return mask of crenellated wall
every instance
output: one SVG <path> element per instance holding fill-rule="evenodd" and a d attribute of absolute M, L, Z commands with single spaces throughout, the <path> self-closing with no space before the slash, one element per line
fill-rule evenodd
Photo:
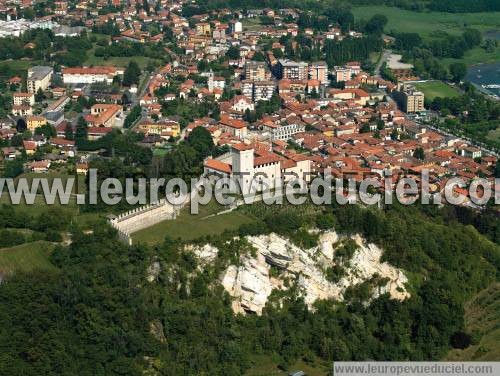
<path fill-rule="evenodd" d="M 111 226 L 118 230 L 119 239 L 130 245 L 131 243 L 131 234 L 165 220 L 175 219 L 182 206 L 178 205 L 173 205 L 165 199 L 163 199 L 157 203 L 136 208 L 121 214 L 109 220 Z"/>
<path fill-rule="evenodd" d="M 205 180 L 201 179 L 196 185 L 185 201 L 181 204 L 177 205 L 171 203 L 174 197 L 170 197 L 171 200 L 163 199 L 156 203 L 142 206 L 120 214 L 115 217 L 108 219 L 108 223 L 117 230 L 119 239 L 128 245 L 132 245 L 132 241 L 131 234 L 154 225 L 165 220 L 173 220 L 178 216 L 181 209 L 198 193 L 198 189 L 204 184 Z"/>

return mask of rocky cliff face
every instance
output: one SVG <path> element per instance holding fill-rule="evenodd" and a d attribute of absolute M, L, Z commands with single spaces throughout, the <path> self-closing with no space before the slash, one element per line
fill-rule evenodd
<path fill-rule="evenodd" d="M 394 299 L 402 300 L 410 296 L 405 287 L 407 279 L 403 272 L 386 263 L 381 263 L 382 250 L 374 244 L 368 244 L 359 236 L 352 237 L 358 247 L 345 267 L 345 274 L 335 283 L 328 280 L 325 273 L 326 269 L 340 262 L 335 256 L 339 241 L 345 238 L 332 231 L 320 233 L 317 246 L 310 249 L 302 249 L 291 243 L 289 239 L 273 234 L 247 237 L 248 242 L 257 250 L 255 257 L 243 256 L 239 266 L 231 265 L 221 274 L 221 283 L 233 298 L 233 312 L 248 312 L 261 313 L 273 289 L 286 289 L 284 280 L 288 279 L 296 284 L 309 308 L 317 299 L 333 299 L 342 301 L 347 288 L 369 280 L 376 276 L 383 278 L 385 282 L 371 293 L 373 298 L 387 292 Z M 199 247 L 189 247 L 203 264 L 211 263 L 217 256 L 218 249 L 209 245 Z M 279 275 L 270 272 L 272 266 L 279 271 Z"/>

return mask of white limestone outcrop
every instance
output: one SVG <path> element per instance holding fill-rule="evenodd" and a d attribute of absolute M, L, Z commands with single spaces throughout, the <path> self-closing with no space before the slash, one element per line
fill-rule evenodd
<path fill-rule="evenodd" d="M 231 296 L 236 298 L 233 302 L 233 311 L 238 312 L 248 311 L 261 313 L 266 302 L 274 287 L 270 280 L 269 272 L 269 268 L 263 255 L 259 254 L 256 258 L 252 258 L 244 257 L 242 265 L 238 267 L 233 265 L 228 267 L 221 277 L 221 283 Z"/>
<path fill-rule="evenodd" d="M 402 300 L 410 296 L 405 287 L 407 279 L 402 271 L 386 263 L 381 263 L 382 250 L 374 244 L 368 244 L 359 236 L 352 237 L 358 247 L 351 259 L 344 275 L 338 282 L 334 283 L 328 280 L 325 275 L 325 270 L 335 264 L 335 249 L 339 241 L 345 238 L 332 231 L 319 233 L 318 245 L 310 249 L 302 249 L 294 244 L 288 239 L 273 233 L 268 235 L 249 236 L 245 239 L 256 249 L 257 253 L 254 258 L 249 255 L 243 256 L 239 266 L 231 265 L 221 274 L 221 282 L 226 291 L 234 298 L 233 307 L 234 312 L 252 312 L 260 314 L 267 302 L 270 294 L 275 289 L 286 289 L 284 282 L 286 278 L 294 282 L 299 288 L 307 305 L 311 308 L 314 302 L 319 299 L 332 299 L 343 301 L 346 288 L 362 283 L 376 276 L 383 278 L 389 282 L 373 290 L 373 298 L 386 292 L 394 299 Z M 217 248 L 210 245 L 190 247 L 203 266 L 211 262 L 217 257 Z M 270 273 L 271 266 L 277 267 L 280 271 L 279 277 L 272 277 Z"/>
<path fill-rule="evenodd" d="M 200 262 L 201 262 L 201 265 L 205 265 L 210 263 L 214 261 L 216 259 L 219 250 L 215 247 L 210 244 L 205 244 L 202 246 L 194 246 L 190 245 L 186 247 L 186 251 L 192 251 Z"/>
<path fill-rule="evenodd" d="M 147 272 L 146 280 L 151 283 L 157 280 L 161 270 L 161 266 L 159 261 L 156 258 L 152 263 L 147 269 L 146 274 Z"/>

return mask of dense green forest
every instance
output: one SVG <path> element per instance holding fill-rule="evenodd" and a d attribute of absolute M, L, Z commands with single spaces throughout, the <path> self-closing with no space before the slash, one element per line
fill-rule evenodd
<path fill-rule="evenodd" d="M 273 354 L 285 370 L 298 359 L 311 363 L 319 358 L 328 361 L 337 359 L 414 360 L 441 359 L 451 347 L 467 347 L 473 340 L 464 325 L 464 303 L 481 290 L 498 280 L 500 268 L 500 251 L 497 245 L 478 233 L 473 225 L 461 225 L 456 213 L 443 213 L 436 208 L 426 210 L 395 205 L 383 211 L 355 206 L 324 207 L 320 214 L 291 207 L 276 208 L 246 207 L 256 214 L 255 224 L 242 226 L 239 231 L 199 240 L 212 243 L 221 249 L 215 264 L 200 271 L 192 254 L 183 250 L 183 243 L 168 236 L 163 244 L 152 248 L 141 245 L 127 247 L 117 241 L 113 230 L 105 226 L 95 226 L 89 235 L 71 228 L 73 242 L 69 247 L 57 246 L 50 259 L 59 271 L 50 273 L 17 274 L 0 284 L 0 374 L 17 375 L 62 374 L 99 375 L 139 375 L 145 370 L 151 374 L 174 375 L 243 375 L 257 354 Z M 292 288 L 287 293 L 273 294 L 262 316 L 233 315 L 229 298 L 217 281 L 220 271 L 230 263 L 237 263 L 241 254 L 251 251 L 245 241 L 233 237 L 238 235 L 266 233 L 272 231 L 291 236 L 294 242 L 305 241 L 299 234 L 311 227 L 328 228 L 332 226 L 344 233 L 360 233 L 369 240 L 383 246 L 385 260 L 405 270 L 410 277 L 411 298 L 401 302 L 391 300 L 385 295 L 365 305 L 366 286 L 357 286 L 350 291 L 347 302 L 317 301 L 315 311 L 309 311 L 298 293 Z M 146 281 L 147 269 L 155 260 L 162 267 L 154 282 Z M 274 302 L 283 301 L 282 308 Z"/>

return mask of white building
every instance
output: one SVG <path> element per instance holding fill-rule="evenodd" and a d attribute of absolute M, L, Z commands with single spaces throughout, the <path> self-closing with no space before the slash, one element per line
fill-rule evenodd
<path fill-rule="evenodd" d="M 268 81 L 246 80 L 242 80 L 242 94 L 246 97 L 250 99 L 255 102 L 262 100 L 270 100 L 276 90 L 276 86 L 274 82 L 269 80 Z"/>
<path fill-rule="evenodd" d="M 63 82 L 66 84 L 90 84 L 98 82 L 105 82 L 109 84 L 113 83 L 113 78 L 118 75 L 123 75 L 125 69 L 121 68 L 111 67 L 104 67 L 86 67 L 66 68 L 62 70 L 63 76 Z"/>
<path fill-rule="evenodd" d="M 33 106 L 35 103 L 35 96 L 33 93 L 29 93 L 17 92 L 13 94 L 13 105 L 16 106 L 26 105 Z"/>
<path fill-rule="evenodd" d="M 294 123 L 289 124 L 265 124 L 263 130 L 269 132 L 271 136 L 271 141 L 280 140 L 286 141 L 291 139 L 294 134 L 306 131 L 305 130 L 305 125 Z"/>
<path fill-rule="evenodd" d="M 243 112 L 247 110 L 252 111 L 255 109 L 254 103 L 244 95 L 237 95 L 239 96 L 235 96 L 232 100 L 232 104 L 231 108 L 236 111 Z"/>
<path fill-rule="evenodd" d="M 21 117 L 29 116 L 33 115 L 32 107 L 28 105 L 14 105 L 12 108 L 12 114 L 16 116 L 23 116 Z"/>
<path fill-rule="evenodd" d="M 25 32 L 31 29 L 52 29 L 55 27 L 59 26 L 58 24 L 49 20 L 44 19 L 42 20 L 32 21 L 21 18 L 22 19 L 3 21 L 5 20 L 0 20 L 0 38 L 7 37 L 19 37 Z"/>
<path fill-rule="evenodd" d="M 212 92 L 216 89 L 224 90 L 225 84 L 225 78 L 220 76 L 218 76 L 210 75 L 207 82 L 209 91 Z"/>
<path fill-rule="evenodd" d="M 289 158 L 278 155 L 270 151 L 255 150 L 251 145 L 241 143 L 232 145 L 232 151 L 215 159 L 210 158 L 205 160 L 204 165 L 204 175 L 209 178 L 215 183 L 216 179 L 222 177 L 226 177 L 233 180 L 238 188 L 239 192 L 245 194 L 253 191 L 260 192 L 267 189 L 274 189 L 280 187 L 284 182 L 296 178 L 300 178 L 306 181 L 310 180 L 311 167 L 312 163 L 308 157 L 297 154 Z"/>
<path fill-rule="evenodd" d="M 233 20 L 229 22 L 229 27 L 230 33 L 241 33 L 243 28 L 241 22 L 237 20 Z"/>
<path fill-rule="evenodd" d="M 48 66 L 35 66 L 28 69 L 27 80 L 27 86 L 28 92 L 32 93 L 36 93 L 40 89 L 44 92 L 50 86 L 53 73 L 53 68 Z"/>
<path fill-rule="evenodd" d="M 272 81 L 258 81 L 254 82 L 253 91 L 253 99 L 256 103 L 257 102 L 261 100 L 270 100 L 276 90 L 276 86 L 274 82 Z"/>

